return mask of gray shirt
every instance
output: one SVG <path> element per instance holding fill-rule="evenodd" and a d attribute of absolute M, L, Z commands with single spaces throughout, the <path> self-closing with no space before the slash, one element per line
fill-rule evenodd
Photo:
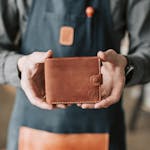
<path fill-rule="evenodd" d="M 130 44 L 128 58 L 134 63 L 135 67 L 134 73 L 132 78 L 128 84 L 129 85 L 133 85 L 143 83 L 150 81 L 150 0 L 110 0 L 110 7 L 112 16 L 113 24 L 113 28 L 118 35 L 122 38 L 127 30 L 129 35 Z M 31 5 L 32 0 L 0 0 L 0 84 L 10 84 L 16 86 L 20 86 L 17 69 L 17 61 L 22 56 L 18 54 L 20 48 L 18 42 L 21 38 L 25 32 L 28 19 L 28 15 L 29 9 Z"/>

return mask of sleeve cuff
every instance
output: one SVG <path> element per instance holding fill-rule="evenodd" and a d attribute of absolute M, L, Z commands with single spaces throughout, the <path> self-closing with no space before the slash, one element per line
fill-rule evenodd
<path fill-rule="evenodd" d="M 20 80 L 18 76 L 18 71 L 17 67 L 18 59 L 23 56 L 18 54 L 13 53 L 12 55 L 8 55 L 6 58 L 4 65 L 4 78 L 6 83 L 9 84 L 14 85 L 12 86 L 20 87 Z"/>
<path fill-rule="evenodd" d="M 134 66 L 134 69 L 133 74 L 130 80 L 128 81 L 127 82 L 126 86 L 131 86 L 135 85 L 140 84 L 144 75 L 144 64 L 142 58 L 134 55 L 127 55 L 129 56 L 125 56 L 127 57 L 129 62 Z"/>

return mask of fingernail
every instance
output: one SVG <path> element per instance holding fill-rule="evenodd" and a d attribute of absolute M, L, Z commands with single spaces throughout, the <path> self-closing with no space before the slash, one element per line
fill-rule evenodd
<path fill-rule="evenodd" d="M 82 109 L 86 109 L 86 106 L 84 105 L 83 104 Z"/>
<path fill-rule="evenodd" d="M 95 105 L 94 108 L 96 109 L 101 108 L 97 105 Z"/>
<path fill-rule="evenodd" d="M 52 110 L 53 108 L 53 106 L 49 106 L 49 109 Z"/>
<path fill-rule="evenodd" d="M 64 109 L 67 107 L 65 106 L 60 107 L 63 109 Z"/>

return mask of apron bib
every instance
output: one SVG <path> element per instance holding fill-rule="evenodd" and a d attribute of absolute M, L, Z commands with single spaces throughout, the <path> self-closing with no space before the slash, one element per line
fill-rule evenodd
<path fill-rule="evenodd" d="M 117 39 L 117 35 L 113 32 L 109 4 L 109 0 L 75 0 L 34 0 L 32 6 L 29 17 L 27 29 L 23 36 L 21 54 L 29 54 L 35 51 L 47 51 L 48 49 L 52 49 L 55 57 L 87 56 L 96 56 L 99 50 L 105 50 L 112 48 L 119 52 L 120 43 Z M 43 130 L 47 133 L 44 137 L 50 138 L 52 133 L 57 137 L 58 134 L 67 134 L 68 136 L 76 134 L 92 134 L 94 138 L 97 133 L 100 135 L 106 134 L 109 139 L 109 145 L 107 139 L 106 142 L 110 150 L 125 150 L 124 129 L 124 118 L 121 105 L 121 101 L 107 109 L 82 109 L 74 105 L 65 109 L 47 110 L 43 110 L 32 105 L 30 103 L 22 90 L 18 88 L 17 93 L 17 97 L 9 131 L 8 150 L 16 150 L 18 146 L 18 134 L 21 126 L 28 127 L 32 134 L 32 129 L 38 131 L 37 135 L 41 135 L 41 131 Z M 86 12 L 86 8 L 91 5 L 95 11 L 94 15 L 90 18 L 87 17 Z M 29 136 L 25 139 L 31 139 L 35 136 Z M 34 145 L 28 141 L 25 140 L 30 145 Z M 99 147 L 99 150 L 106 150 Z M 104 141 L 105 137 L 106 136 L 102 136 Z M 54 145 L 56 144 L 52 143 L 50 144 Z"/>

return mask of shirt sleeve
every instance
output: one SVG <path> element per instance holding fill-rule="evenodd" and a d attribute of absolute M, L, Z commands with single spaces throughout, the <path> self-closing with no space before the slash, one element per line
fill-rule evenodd
<path fill-rule="evenodd" d="M 150 0 L 128 0 L 127 9 L 127 15 L 126 13 L 127 18 L 126 19 L 127 29 L 129 33 L 130 44 L 128 58 L 134 65 L 135 68 L 134 71 L 132 78 L 128 83 L 127 86 L 129 86 L 137 84 L 143 84 L 150 81 Z"/>
<path fill-rule="evenodd" d="M 20 86 L 20 82 L 18 77 L 17 66 L 17 61 L 22 56 L 16 53 L 18 52 L 13 49 L 16 49 L 15 41 L 17 34 L 19 31 L 19 23 L 17 7 L 16 2 L 15 0 L 0 0 L 0 84 L 10 84 L 14 86 Z"/>

